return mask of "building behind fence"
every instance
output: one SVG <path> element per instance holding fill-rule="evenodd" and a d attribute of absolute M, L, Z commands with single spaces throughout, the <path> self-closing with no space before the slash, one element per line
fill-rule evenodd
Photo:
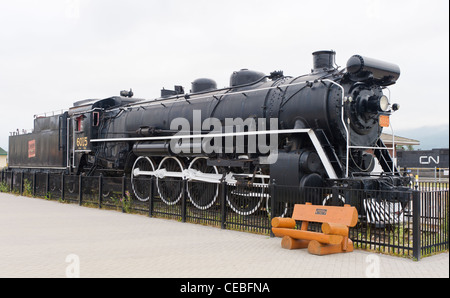
<path fill-rule="evenodd" d="M 213 187 L 204 187 L 203 182 L 193 182 L 175 179 L 171 185 L 183 190 L 178 198 L 170 202 L 162 199 L 158 192 L 157 180 L 153 178 L 145 178 L 148 186 L 149 199 L 143 202 L 134 198 L 130 180 L 125 177 L 103 177 L 69 176 L 61 174 L 27 173 L 1 171 L 0 191 L 7 191 L 24 195 L 40 197 L 78 204 L 145 214 L 151 217 L 165 218 L 235 230 L 261 234 L 271 235 L 271 218 L 277 216 L 291 217 L 294 203 L 310 202 L 317 205 L 330 204 L 337 205 L 346 203 L 356 207 L 359 215 L 358 225 L 350 229 L 350 237 L 357 248 L 408 257 L 419 260 L 421 257 L 448 250 L 448 236 L 449 192 L 448 183 L 429 183 L 418 186 L 404 193 L 401 200 L 392 200 L 389 192 L 367 192 L 360 190 L 350 190 L 337 187 L 304 189 L 300 191 L 296 188 L 272 184 L 268 187 L 257 187 L 245 185 L 218 184 Z M 320 229 L 319 225 L 309 224 L 309 230 Z M 206 205 L 200 203 L 203 197 L 208 199 L 210 203 Z M 199 190 L 195 199 L 192 197 L 195 189 Z"/>

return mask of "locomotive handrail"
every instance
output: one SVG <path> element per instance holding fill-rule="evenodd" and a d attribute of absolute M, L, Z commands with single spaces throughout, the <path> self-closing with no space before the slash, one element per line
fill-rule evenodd
<path fill-rule="evenodd" d="M 67 109 L 59 109 L 61 110 L 57 110 L 35 114 L 34 116 L 35 120 L 37 118 L 44 117 L 48 117 L 52 116 L 61 115 L 68 111 Z"/>
<path fill-rule="evenodd" d="M 187 98 L 189 101 L 201 99 L 210 98 L 212 97 L 218 100 L 223 96 L 241 94 L 245 94 L 267 90 L 277 89 L 287 87 L 320 82 L 324 81 L 328 81 L 333 82 L 333 81 L 326 79 L 319 78 L 321 79 L 315 79 L 311 81 L 305 81 L 294 83 L 285 84 L 277 86 L 273 86 L 248 90 L 236 91 L 230 92 L 226 92 L 222 93 L 222 91 L 229 91 L 247 85 L 232 87 L 228 87 L 220 89 L 208 91 L 209 92 L 194 93 L 190 94 L 188 93 L 184 94 L 180 94 L 166 98 L 149 99 L 132 103 L 127 104 L 125 107 L 143 106 L 148 106 L 160 104 L 163 102 L 165 103 L 173 101 L 186 101 Z M 123 109 L 124 105 L 120 107 L 116 107 L 109 110 L 111 111 L 119 109 Z"/>
<path fill-rule="evenodd" d="M 388 146 L 383 147 L 375 146 L 348 146 L 349 149 L 364 149 L 381 150 L 385 149 L 386 150 L 392 150 L 393 156 L 392 156 L 394 164 L 392 165 L 391 172 L 393 175 L 395 172 L 396 165 L 395 162 L 395 137 L 392 125 L 390 123 L 389 127 L 391 128 L 392 138 L 392 147 L 386 147 Z"/>
<path fill-rule="evenodd" d="M 382 147 L 358 146 L 354 146 L 350 145 L 350 131 L 347 126 L 345 122 L 344 113 L 344 104 L 349 99 L 344 96 L 345 92 L 343 87 L 339 84 L 334 81 L 328 79 L 324 79 L 320 81 L 326 81 L 331 83 L 337 86 L 342 90 L 341 119 L 344 128 L 346 132 L 346 167 L 345 178 L 348 178 L 349 174 L 349 167 L 350 149 L 371 149 L 375 150 L 386 149 L 391 149 L 393 153 L 393 158 L 395 158 L 395 142 L 393 128 L 390 122 L 389 125 L 391 129 L 392 135 L 392 147 L 386 147 L 382 148 Z M 395 165 L 391 168 L 392 173 L 396 172 L 395 171 Z M 347 118 L 347 124 L 350 125 L 350 118 Z M 389 93 L 389 99 L 390 97 L 390 89 L 386 87 Z"/>
<path fill-rule="evenodd" d="M 215 133 L 188 135 L 175 135 L 171 136 L 149 137 L 142 137 L 120 138 L 98 139 L 93 139 L 90 141 L 95 143 L 102 142 L 118 142 L 141 141 L 171 140 L 202 138 L 205 137 L 211 138 L 218 137 L 231 137 L 235 136 L 256 135 L 279 134 L 307 133 L 311 140 L 319 156 L 330 179 L 338 179 L 337 175 L 331 163 L 315 133 L 313 129 L 287 129 L 283 130 L 257 131 L 241 132 L 219 133 Z"/>
<path fill-rule="evenodd" d="M 183 139 L 199 138 L 206 137 L 210 138 L 219 137 L 231 137 L 236 136 L 255 135 L 276 134 L 299 133 L 307 133 L 312 129 L 286 129 L 282 130 L 270 130 L 256 131 L 240 132 L 218 133 L 194 134 L 188 134 L 167 136 L 147 137 L 141 137 L 119 138 L 95 139 L 91 139 L 91 142 L 117 142 L 140 141 L 151 141 L 160 140 Z"/>
<path fill-rule="evenodd" d="M 341 119 L 344 129 L 346 133 L 346 167 L 345 178 L 348 178 L 349 168 L 349 164 L 350 134 L 344 119 L 344 107 L 345 99 L 344 95 L 345 93 L 344 87 L 334 81 L 328 79 L 324 79 L 321 81 L 326 81 L 331 83 L 337 86 L 341 89 L 342 93 L 341 98 Z M 350 119 L 348 119 L 348 124 L 350 124 Z"/>
<path fill-rule="evenodd" d="M 267 87 L 249 90 L 238 91 L 221 93 L 219 92 L 225 91 L 229 91 L 236 88 L 230 87 L 214 90 L 206 92 L 189 94 L 181 94 L 165 98 L 147 99 L 122 106 L 115 107 L 110 109 L 100 109 L 101 110 L 115 111 L 116 110 L 122 110 L 126 107 L 132 108 L 133 107 L 143 107 L 165 103 L 171 102 L 184 101 L 189 101 L 208 98 L 214 98 L 217 100 L 224 96 L 229 95 L 244 94 L 261 91 L 293 86 L 304 84 L 316 83 L 324 79 L 316 79 L 313 81 L 305 81 L 296 83 L 284 84 L 283 85 Z M 100 108 L 95 108 L 93 109 L 80 111 L 78 112 L 73 112 L 73 115 L 89 113 L 93 111 L 98 110 Z M 202 96 L 196 96 L 198 95 L 202 95 L 204 94 L 209 94 Z M 242 87 L 241 85 L 236 87 Z"/>
<path fill-rule="evenodd" d="M 261 91 L 274 89 L 310 83 L 312 82 L 306 81 L 295 83 L 281 85 L 277 86 L 273 86 L 248 90 L 228 92 L 216 94 L 212 97 L 220 97 L 228 95 L 232 95 L 256 92 Z M 175 101 L 180 100 L 185 100 L 185 96 L 195 96 L 197 94 L 195 93 L 191 94 L 186 94 L 173 96 L 169 98 L 163 98 L 151 99 L 138 102 L 127 105 L 129 107 L 142 105 L 143 103 L 151 105 L 153 103 L 167 102 L 171 100 Z M 236 88 L 227 87 L 227 88 L 217 90 L 213 90 L 208 93 L 201 93 L 204 94 L 209 94 L 214 93 L 218 91 L 220 92 L 225 90 L 228 91 Z M 211 98 L 211 95 L 202 96 L 189 97 L 189 100 L 194 100 L 198 99 Z"/>

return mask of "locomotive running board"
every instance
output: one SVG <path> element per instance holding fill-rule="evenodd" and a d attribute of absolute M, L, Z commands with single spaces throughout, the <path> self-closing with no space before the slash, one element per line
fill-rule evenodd
<path fill-rule="evenodd" d="M 307 133 L 311 140 L 330 179 L 338 179 L 337 175 L 330 161 L 314 131 L 311 129 L 284 129 L 286 130 L 254 131 L 243 132 L 221 133 L 210 133 L 206 134 L 186 135 L 161 136 L 159 137 L 142 137 L 120 138 L 98 139 L 91 139 L 91 142 L 95 143 L 106 142 L 121 142 L 144 141 L 171 140 L 202 138 L 229 137 L 242 136 L 259 135 L 282 134 L 286 134 Z"/>

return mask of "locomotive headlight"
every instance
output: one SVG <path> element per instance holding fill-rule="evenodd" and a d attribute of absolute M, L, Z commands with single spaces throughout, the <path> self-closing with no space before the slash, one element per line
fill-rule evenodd
<path fill-rule="evenodd" d="M 384 95 L 380 97 L 379 102 L 379 109 L 384 112 L 386 112 L 388 110 L 389 106 L 389 102 L 388 98 Z"/>
<path fill-rule="evenodd" d="M 359 113 L 371 113 L 376 114 L 380 112 L 386 112 L 389 110 L 390 106 L 389 100 L 387 96 L 383 95 L 381 96 L 377 95 L 373 95 L 371 96 L 361 96 L 359 99 L 358 103 L 359 109 Z"/>

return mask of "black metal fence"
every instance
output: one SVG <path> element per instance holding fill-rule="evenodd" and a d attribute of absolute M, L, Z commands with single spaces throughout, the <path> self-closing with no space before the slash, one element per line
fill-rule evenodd
<path fill-rule="evenodd" d="M 103 177 L 70 176 L 59 174 L 8 172 L 2 171 L 0 181 L 0 191 L 4 191 L 85 205 L 143 214 L 153 217 L 165 218 L 241 231 L 271 235 L 271 218 L 275 216 L 291 217 L 294 204 L 309 202 L 316 205 L 338 204 L 349 204 L 357 208 L 359 217 L 358 224 L 350 230 L 350 236 L 355 246 L 363 249 L 419 259 L 424 256 L 448 250 L 448 240 L 449 189 L 448 184 L 430 184 L 401 192 L 351 190 L 337 187 L 327 188 L 313 188 L 300 190 L 296 187 L 289 187 L 272 184 L 268 187 L 264 186 L 234 185 L 225 183 L 218 184 L 172 179 L 141 178 L 133 181 L 125 177 Z M 319 230 L 319 225 L 310 224 L 308 229 Z"/>

